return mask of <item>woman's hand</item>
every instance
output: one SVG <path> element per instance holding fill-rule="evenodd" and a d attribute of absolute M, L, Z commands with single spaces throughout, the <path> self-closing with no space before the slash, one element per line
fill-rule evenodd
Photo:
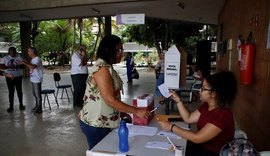
<path fill-rule="evenodd" d="M 151 115 L 149 111 L 145 109 L 137 108 L 137 110 L 136 115 L 141 118 L 147 118 Z"/>
<path fill-rule="evenodd" d="M 162 129 L 166 131 L 170 131 L 171 129 L 172 124 L 167 121 L 158 121 L 158 123 L 161 127 Z"/>
<path fill-rule="evenodd" d="M 13 79 L 15 77 L 11 74 L 7 74 L 9 73 L 5 74 L 6 77 Z"/>
<path fill-rule="evenodd" d="M 27 63 L 27 61 L 26 60 L 22 60 L 20 63 L 20 65 L 26 65 Z"/>
<path fill-rule="evenodd" d="M 179 97 L 175 91 L 171 90 L 170 89 L 171 98 L 177 103 L 181 101 L 180 97 Z"/>

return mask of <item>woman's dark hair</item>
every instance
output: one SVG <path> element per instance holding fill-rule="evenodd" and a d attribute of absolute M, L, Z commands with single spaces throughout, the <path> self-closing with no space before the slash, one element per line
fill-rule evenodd
<path fill-rule="evenodd" d="M 80 51 L 83 52 L 81 51 L 86 51 L 86 46 L 84 45 L 80 45 L 79 48 Z"/>
<path fill-rule="evenodd" d="M 30 47 L 30 48 L 37 56 L 38 53 L 36 48 L 34 47 Z"/>
<path fill-rule="evenodd" d="M 106 63 L 111 64 L 115 63 L 116 61 L 116 54 L 118 50 L 117 50 L 116 46 L 121 43 L 121 39 L 118 37 L 114 35 L 106 35 L 102 40 L 99 45 L 99 47 L 97 53 L 97 58 L 99 58 L 103 59 Z"/>
<path fill-rule="evenodd" d="M 8 49 L 8 54 L 10 54 L 10 51 L 13 51 L 16 55 L 17 51 L 15 47 L 11 47 Z"/>
<path fill-rule="evenodd" d="M 219 107 L 222 108 L 226 107 L 232 103 L 236 96 L 237 90 L 237 82 L 235 77 L 233 73 L 228 71 L 222 71 L 215 74 L 209 76 L 205 78 L 205 79 L 211 88 L 212 91 L 216 92 L 217 96 L 218 104 Z"/>

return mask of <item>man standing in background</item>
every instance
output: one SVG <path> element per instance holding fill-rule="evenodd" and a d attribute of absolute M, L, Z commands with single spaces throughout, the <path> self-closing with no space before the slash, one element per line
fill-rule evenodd
<path fill-rule="evenodd" d="M 77 51 L 73 53 L 71 60 L 71 77 L 74 90 L 73 97 L 73 107 L 79 106 L 77 107 L 83 107 L 84 100 L 83 102 L 86 86 L 86 81 L 88 76 L 87 59 L 86 46 L 82 45 L 81 45 Z"/>
<path fill-rule="evenodd" d="M 26 65 L 30 70 L 30 80 L 32 84 L 32 89 L 34 97 L 35 97 L 36 103 L 34 108 L 32 108 L 32 111 L 39 114 L 43 112 L 42 109 L 42 101 L 41 90 L 41 86 L 43 79 L 43 69 L 42 60 L 37 56 L 37 52 L 36 48 L 32 47 L 31 47 L 29 48 L 28 49 L 28 54 L 31 59 L 31 62 L 29 63 L 26 61 L 22 61 L 22 64 Z"/>

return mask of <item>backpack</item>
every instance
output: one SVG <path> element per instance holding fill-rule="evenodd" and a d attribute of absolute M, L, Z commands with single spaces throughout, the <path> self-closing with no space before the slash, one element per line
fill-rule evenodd
<path fill-rule="evenodd" d="M 229 142 L 223 146 L 219 154 L 221 156 L 258 156 L 260 155 L 258 151 L 253 147 L 253 144 L 246 139 L 244 138 L 237 138 Z"/>

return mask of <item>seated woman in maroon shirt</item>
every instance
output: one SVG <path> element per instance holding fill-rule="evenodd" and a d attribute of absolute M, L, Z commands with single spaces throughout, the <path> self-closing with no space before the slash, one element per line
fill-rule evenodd
<path fill-rule="evenodd" d="M 179 96 L 175 92 L 171 91 L 172 96 L 171 97 L 177 104 L 178 109 L 180 114 L 185 122 L 190 124 L 193 123 L 197 123 L 198 131 L 195 132 L 188 130 L 183 129 L 172 124 L 166 121 L 158 121 L 163 130 L 170 131 L 188 140 L 188 145 L 186 155 L 195 156 L 217 156 L 223 145 L 230 141 L 234 138 L 234 129 L 235 131 L 233 115 L 230 109 L 228 108 L 232 103 L 236 95 L 237 89 L 237 83 L 234 75 L 232 72 L 224 71 L 220 72 L 205 78 L 203 81 L 202 86 L 200 90 L 200 100 L 202 101 L 202 105 L 198 109 L 193 112 L 188 112 L 188 111 L 183 104 Z"/>

